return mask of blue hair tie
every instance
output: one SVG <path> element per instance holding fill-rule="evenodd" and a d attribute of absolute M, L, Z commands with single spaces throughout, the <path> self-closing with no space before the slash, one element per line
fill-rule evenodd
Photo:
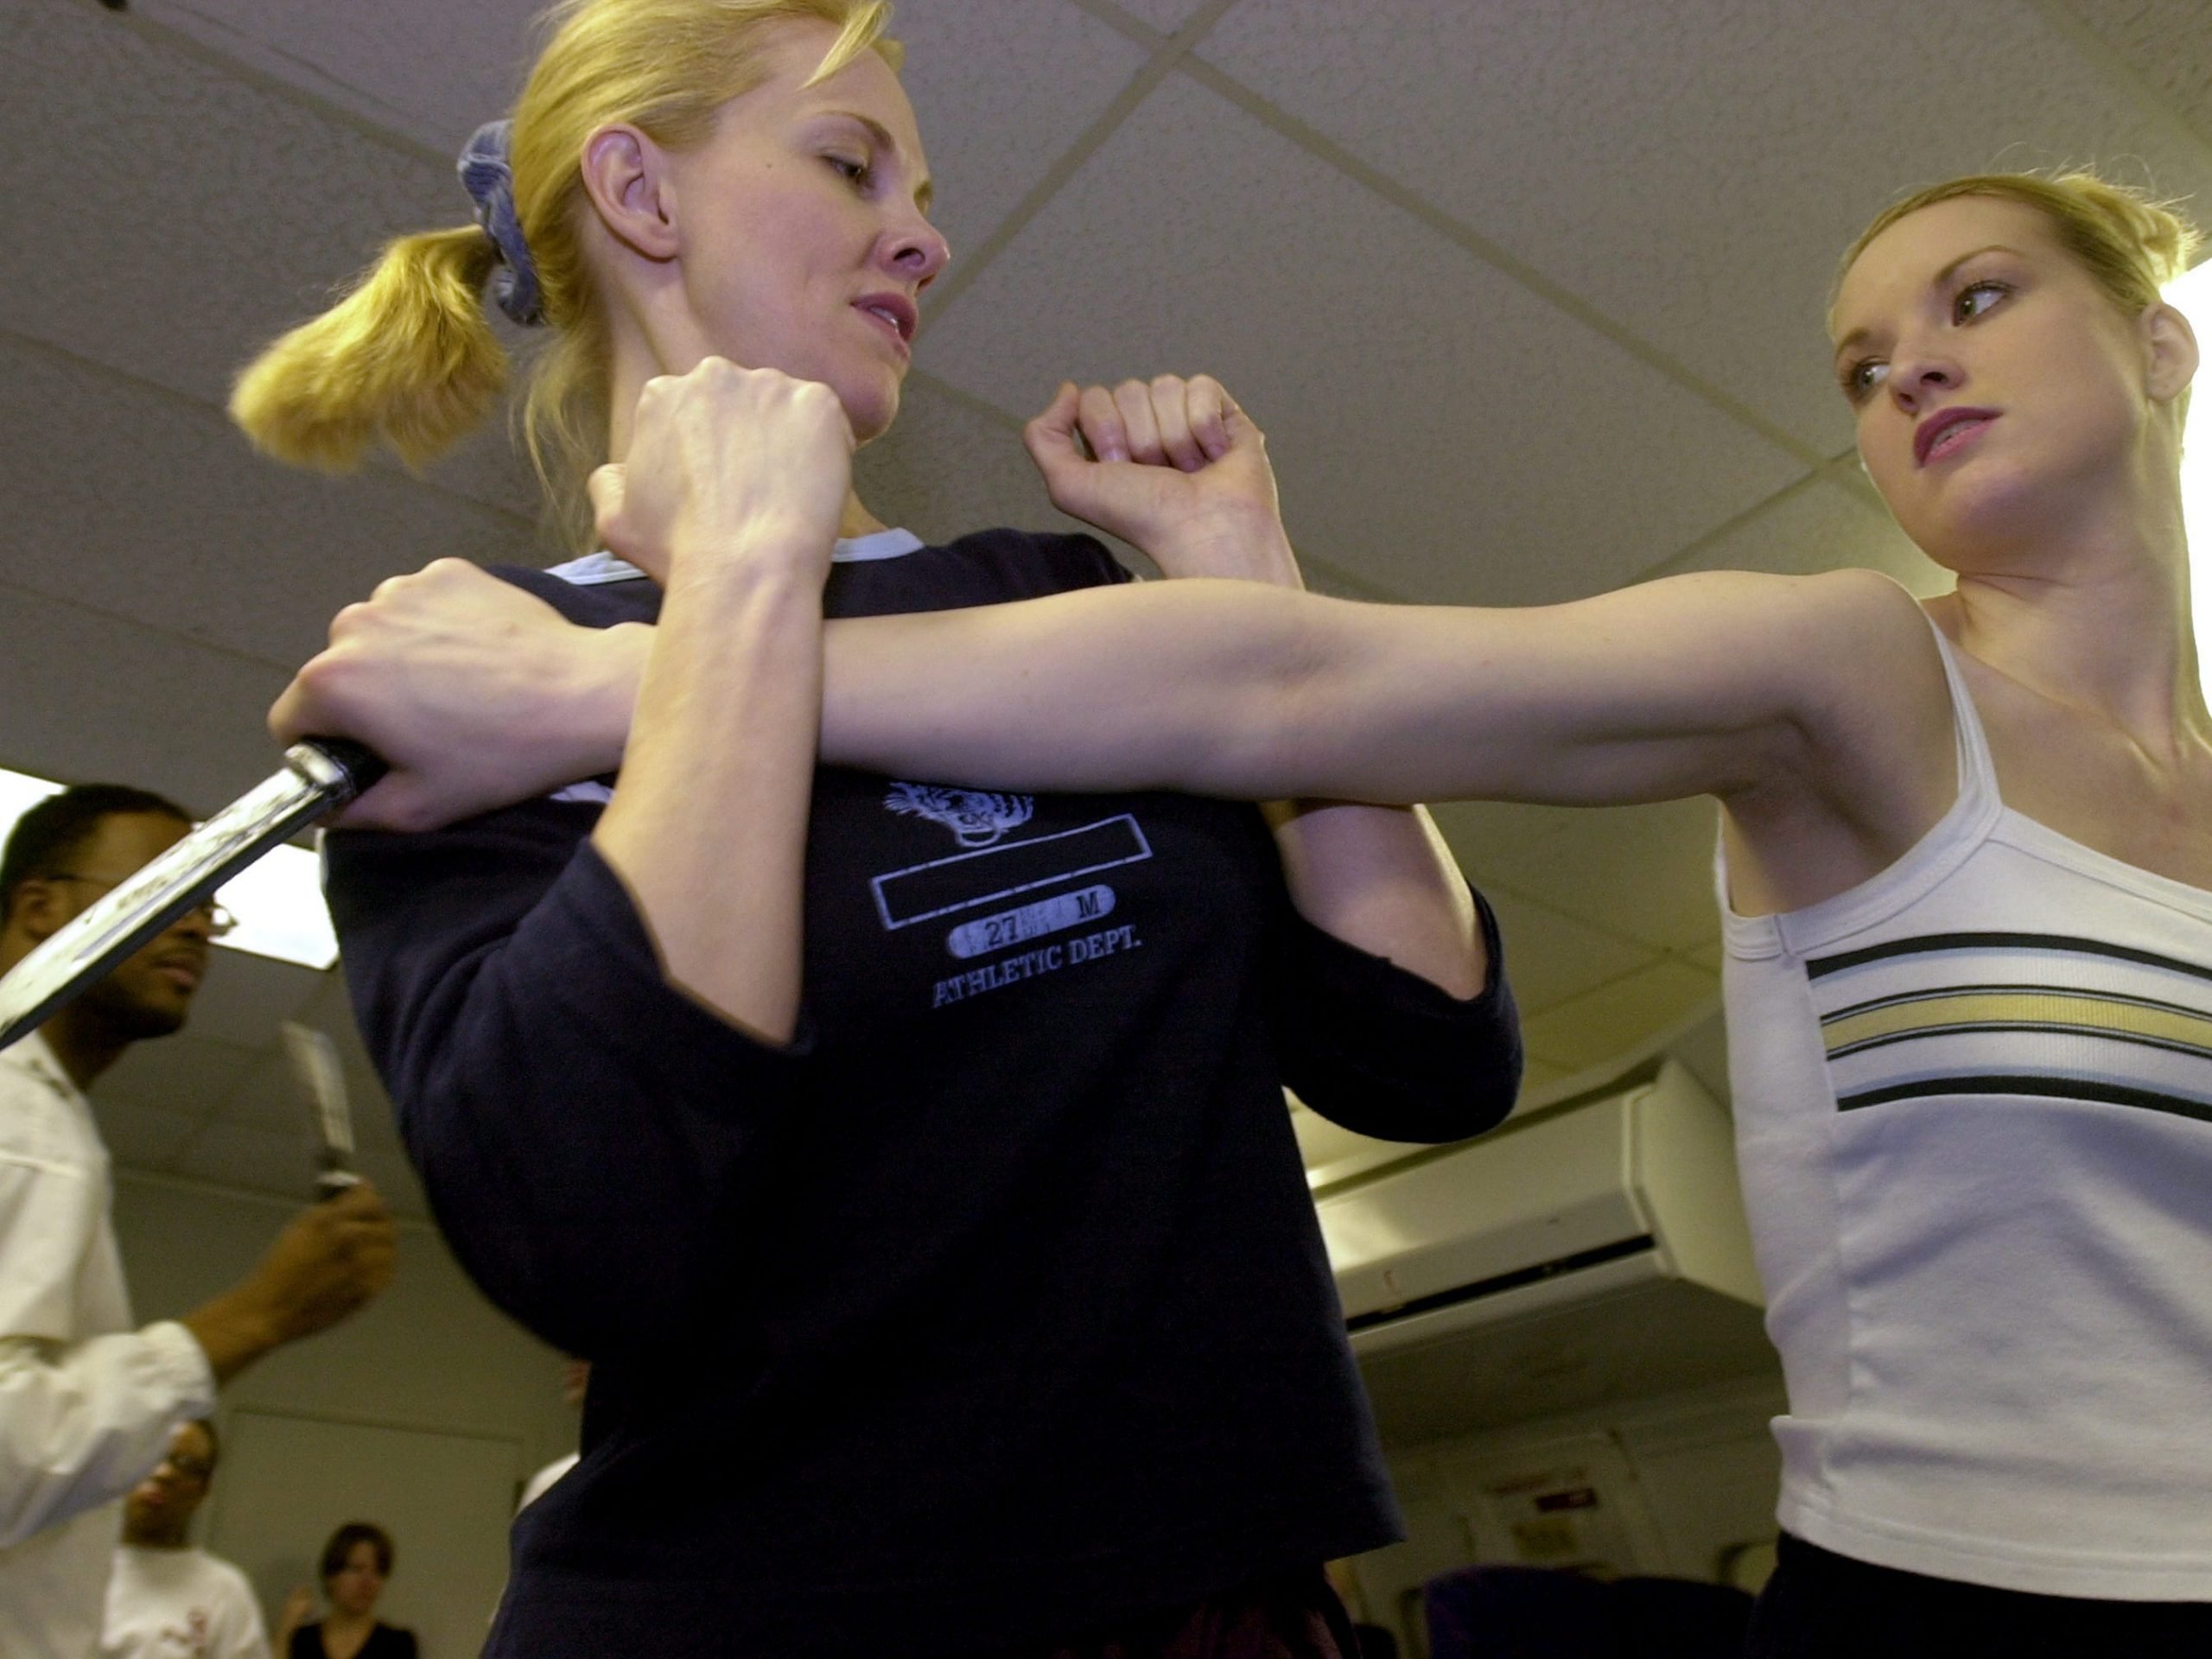
<path fill-rule="evenodd" d="M 460 180 L 476 205 L 476 220 L 493 243 L 501 267 L 493 276 L 492 293 L 503 313 L 519 326 L 535 326 L 545 321 L 537 270 L 517 215 L 509 155 L 511 122 L 501 119 L 482 124 L 471 135 L 457 162 Z"/>

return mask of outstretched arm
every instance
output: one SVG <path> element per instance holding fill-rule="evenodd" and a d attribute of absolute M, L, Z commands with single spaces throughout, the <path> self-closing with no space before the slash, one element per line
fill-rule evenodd
<path fill-rule="evenodd" d="M 1508 610 L 1364 604 L 1214 580 L 1069 594 L 1002 607 L 846 622 L 830 629 L 823 753 L 846 765 L 949 767 L 980 785 L 1096 790 L 1164 788 L 1243 799 L 1295 795 L 1395 802 L 1428 798 L 1492 798 L 1567 804 L 1627 804 L 1707 793 L 1738 799 L 1812 771 L 1808 756 L 1849 736 L 1843 696 L 1872 649 L 1891 654 L 1911 599 L 1883 577 L 1850 570 L 1808 578 L 1719 572 L 1676 577 L 1556 607 Z"/>
<path fill-rule="evenodd" d="M 1893 857 L 1948 799 L 1948 729 L 1939 667 L 1910 595 L 1872 572 L 1840 571 L 1807 579 L 1721 572 L 1675 577 L 1562 606 L 1508 611 L 1359 605 L 1217 580 L 1154 583 L 954 613 L 835 622 L 827 627 L 823 755 L 832 762 L 1028 788 L 1171 787 L 1239 798 L 1322 798 L 1400 802 L 1467 797 L 1595 805 L 1715 793 L 1740 824 L 1826 816 Z M 365 799 L 355 823 L 423 829 L 611 769 L 620 759 L 647 629 L 574 629 L 542 602 L 469 567 L 446 561 L 340 615 L 330 649 L 308 664 L 271 713 L 280 738 L 321 731 L 359 737 L 393 760 L 398 774 Z"/>

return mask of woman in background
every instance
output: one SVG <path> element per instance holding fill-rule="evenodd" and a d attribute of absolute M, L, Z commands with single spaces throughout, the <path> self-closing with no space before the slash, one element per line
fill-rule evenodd
<path fill-rule="evenodd" d="M 413 1632 L 378 1621 L 373 1611 L 393 1569 L 394 1547 L 389 1534 L 373 1523 L 353 1521 L 339 1527 L 327 1541 L 320 1560 L 320 1578 L 330 1611 L 320 1620 L 312 1620 L 314 1594 L 304 1586 L 294 1592 L 283 1608 L 273 1646 L 289 1659 L 415 1659 L 418 1647 Z"/>
<path fill-rule="evenodd" d="M 424 455 L 489 403 L 500 359 L 478 292 L 493 271 L 508 315 L 552 325 L 530 404 L 559 502 L 588 524 L 575 474 L 596 462 L 601 555 L 511 579 L 641 657 L 644 687 L 619 773 L 423 836 L 334 836 L 329 885 L 356 1010 L 445 1236 L 492 1299 L 552 1344 L 593 1362 L 580 1462 L 524 1513 L 491 1650 L 499 1655 L 1342 1655 L 1351 1641 L 1321 1563 L 1390 1540 L 1398 1529 L 1281 1094 L 1376 1135 L 1440 1141 L 1478 1132 L 1510 1108 L 1519 1048 L 1488 925 L 1420 815 L 1354 805 L 1287 810 L 1274 832 L 1252 808 L 1143 792 L 1106 800 L 970 790 L 928 773 L 817 770 L 823 617 L 981 606 L 1122 579 L 1095 540 L 989 530 L 937 548 L 878 523 L 851 491 L 850 454 L 894 418 L 921 292 L 944 264 L 925 159 L 877 5 L 847 0 L 579 0 L 564 7 L 506 131 L 483 134 L 462 162 L 486 226 L 403 239 L 342 307 L 277 345 L 241 379 L 233 410 L 257 442 L 289 459 L 342 462 L 378 436 Z M 1160 381 L 1109 412 L 1190 467 L 1131 465 L 1088 509 L 1175 569 L 1296 582 L 1265 463 L 1211 384 Z M 1056 404 L 1061 454 L 1108 416 Z"/>
<path fill-rule="evenodd" d="M 1201 582 L 830 628 L 823 753 L 848 764 L 954 770 L 988 785 L 1405 798 L 1457 796 L 1583 804 L 1717 798 L 1732 1080 L 1746 1200 L 1787 1385 L 1780 1561 L 1754 1625 L 1759 1655 L 2199 1654 L 2212 1650 L 2212 734 L 2192 632 L 2178 465 L 2196 341 L 2159 286 L 2185 268 L 2196 234 L 2171 211 L 2089 176 L 1977 175 L 1917 193 L 1878 218 L 1844 260 L 1831 317 L 1838 387 L 1854 411 L 1861 459 L 1901 526 L 1956 582 L 1924 605 L 1874 573 L 1688 575 L 1567 605 L 1520 611 L 1371 607 Z M 435 776 L 480 746 L 421 714 L 465 702 L 487 681 L 483 652 L 397 606 L 338 640 L 329 704 L 311 678 L 277 711 L 280 727 L 355 730 Z M 603 752 L 620 699 L 569 696 L 599 645 L 493 597 L 539 690 L 497 701 L 499 719 L 569 732 L 576 757 Z M 450 671 L 384 707 L 378 700 L 416 663 Z"/>

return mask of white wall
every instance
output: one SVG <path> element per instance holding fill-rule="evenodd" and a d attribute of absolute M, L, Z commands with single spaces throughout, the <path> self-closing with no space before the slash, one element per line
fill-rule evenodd
<path fill-rule="evenodd" d="M 505 1528 L 521 1480 L 574 1446 L 575 1420 L 560 1401 L 558 1357 L 494 1311 L 467 1282 L 429 1226 L 402 1223 L 398 1273 L 392 1289 L 349 1323 L 266 1358 L 225 1391 L 216 1416 L 226 1457 L 198 1528 L 202 1542 L 237 1560 L 255 1580 L 271 1620 L 287 1589 L 307 1578 L 328 1530 L 344 1520 L 372 1519 L 395 1535 L 398 1562 L 381 1612 L 419 1631 L 428 1659 L 455 1659 L 478 1650 L 505 1571 Z M 142 1320 L 179 1315 L 245 1275 L 296 1207 L 270 1197 L 122 1171 L 117 1176 L 116 1222 L 137 1313 Z"/>

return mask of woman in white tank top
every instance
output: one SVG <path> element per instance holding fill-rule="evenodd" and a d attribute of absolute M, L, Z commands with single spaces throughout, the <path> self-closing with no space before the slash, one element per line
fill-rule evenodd
<path fill-rule="evenodd" d="M 1845 260 L 1831 318 L 1838 383 L 1856 411 L 1860 455 L 1901 526 L 1958 582 L 1925 607 L 1875 573 L 1688 575 L 1567 605 L 1517 611 L 1363 606 L 1217 582 L 1180 582 L 962 613 L 832 625 L 823 740 L 824 760 L 1003 787 L 1130 788 L 1404 801 L 1463 797 L 1600 805 L 1709 794 L 1719 798 L 1738 1135 L 1775 1337 L 1786 1362 L 1784 1562 L 1760 1610 L 1759 1652 L 2212 1652 L 2212 734 L 2191 635 L 2177 465 L 2196 340 L 2158 288 L 2186 264 L 2194 234 L 2170 212 L 2091 178 L 1998 175 L 1923 191 L 1878 219 Z M 352 732 L 423 777 L 452 766 L 486 701 L 445 635 L 430 641 L 456 694 L 438 709 L 399 627 L 342 677 L 348 700 L 296 687 L 280 708 L 285 729 Z M 545 614 L 524 618 L 548 666 L 533 730 L 575 730 L 594 769 L 621 737 L 621 702 L 559 707 L 560 687 L 606 681 L 567 667 L 607 637 L 569 635 Z M 513 696 L 513 632 L 485 677 Z M 1260 435 L 1240 417 L 1230 439 L 1249 456 Z M 508 588 L 485 605 L 535 605 Z"/>

